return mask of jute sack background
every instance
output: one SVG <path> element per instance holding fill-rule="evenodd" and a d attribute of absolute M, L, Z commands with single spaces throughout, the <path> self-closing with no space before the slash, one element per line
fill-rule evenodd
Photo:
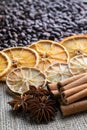
<path fill-rule="evenodd" d="M 0 83 L 0 130 L 71 130 L 69 129 L 74 130 L 87 130 L 87 114 L 86 112 L 74 115 L 69 117 L 63 118 L 62 119 L 61 115 L 59 111 L 58 113 L 54 121 L 53 121 L 48 124 L 39 124 L 41 125 L 36 124 L 30 120 L 28 115 L 21 115 L 20 113 L 18 114 L 14 112 L 11 111 L 11 107 L 6 103 L 12 99 L 12 96 L 6 93 L 6 87 L 5 83 Z"/>

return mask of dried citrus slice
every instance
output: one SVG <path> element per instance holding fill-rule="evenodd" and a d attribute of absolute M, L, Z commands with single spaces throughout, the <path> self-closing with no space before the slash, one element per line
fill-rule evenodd
<path fill-rule="evenodd" d="M 49 67 L 46 71 L 45 74 L 46 72 L 47 77 L 47 81 L 53 83 L 55 83 L 67 78 L 70 78 L 68 77 L 72 76 L 69 70 L 68 65 L 68 64 L 61 63 L 57 63 L 55 64 L 54 64 L 50 66 Z"/>
<path fill-rule="evenodd" d="M 0 81 L 1 79 L 5 74 L 6 76 L 6 74 L 9 70 L 11 66 L 11 62 L 9 58 L 5 53 L 0 51 Z"/>
<path fill-rule="evenodd" d="M 72 36 L 71 36 L 64 39 L 59 43 L 63 45 L 67 48 L 68 52 L 69 50 L 70 57 L 72 57 L 76 55 L 81 54 L 87 53 L 87 35 L 83 34 L 80 35 Z"/>
<path fill-rule="evenodd" d="M 74 57 L 70 59 L 69 63 L 69 67 L 70 71 L 73 75 L 82 73 L 87 72 L 87 55 L 77 55 L 79 56 L 74 56 Z"/>
<path fill-rule="evenodd" d="M 10 58 L 11 62 L 11 66 L 10 71 L 14 68 L 26 66 L 27 67 L 33 67 L 37 66 L 37 65 L 39 61 L 39 57 L 36 51 L 32 49 L 25 47 L 11 47 L 13 48 L 4 49 L 3 52 Z M 6 78 L 7 75 L 3 76 L 5 77 L 2 77 L 1 81 L 2 79 L 3 81 L 7 79 Z"/>
<path fill-rule="evenodd" d="M 39 59 L 37 52 L 36 51 L 26 47 L 11 47 L 13 48 L 9 48 L 2 51 L 7 54 L 10 59 L 12 64 L 12 68 L 15 68 L 24 66 L 31 67 L 35 67 L 38 63 L 38 59 L 39 61 L 38 57 Z"/>
<path fill-rule="evenodd" d="M 34 86 L 36 87 L 43 86 L 43 88 L 46 82 L 46 76 L 39 70 L 33 67 L 32 68 L 26 67 L 21 67 L 19 68 L 13 69 L 8 75 L 6 81 L 8 87 L 11 91 L 15 93 L 22 94 L 27 91 L 28 91 L 30 86 Z"/>
<path fill-rule="evenodd" d="M 50 64 L 55 63 L 59 63 L 57 62 L 62 63 L 66 63 L 69 59 L 69 55 L 67 51 L 63 46 L 56 42 L 49 40 L 41 40 L 29 46 L 31 48 L 32 48 L 38 52 L 40 58 L 38 66 L 42 71 L 44 71 L 48 68 Z"/>

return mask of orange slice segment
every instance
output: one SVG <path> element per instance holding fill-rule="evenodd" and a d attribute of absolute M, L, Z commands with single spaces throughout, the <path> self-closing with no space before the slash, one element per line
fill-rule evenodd
<path fill-rule="evenodd" d="M 9 48 L 2 51 L 7 54 L 7 55 L 10 59 L 11 60 L 12 68 L 15 68 L 24 66 L 31 67 L 35 67 L 38 63 L 39 58 L 37 52 L 29 48 L 23 47 L 12 47 L 14 48 Z"/>
<path fill-rule="evenodd" d="M 81 54 L 87 53 L 87 35 L 83 34 L 80 35 L 72 36 L 71 36 L 64 39 L 59 43 L 63 45 L 67 48 L 67 49 L 70 55 L 70 57 L 72 57 L 76 55 Z"/>
<path fill-rule="evenodd" d="M 67 64 L 61 63 L 58 63 L 54 64 L 50 66 L 49 67 L 46 71 L 45 74 L 46 72 L 47 77 L 47 81 L 52 83 L 56 83 L 62 80 L 70 77 L 71 76 L 72 76 L 70 72 Z"/>
<path fill-rule="evenodd" d="M 35 68 L 21 67 L 19 68 L 13 69 L 8 75 L 6 81 L 8 87 L 11 91 L 15 93 L 22 94 L 27 91 L 28 91 L 30 86 L 34 86 L 37 87 L 41 86 L 44 87 L 46 83 L 46 76 L 39 70 Z"/>
<path fill-rule="evenodd" d="M 4 75 L 6 75 L 9 70 L 11 66 L 11 62 L 9 58 L 5 53 L 0 51 L 0 81 L 1 79 Z"/>
<path fill-rule="evenodd" d="M 79 56 L 74 56 L 74 57 L 70 59 L 69 63 L 69 67 L 70 71 L 73 75 L 79 74 L 87 72 L 87 55 L 77 55 Z"/>
<path fill-rule="evenodd" d="M 26 66 L 27 67 L 36 67 L 38 64 L 39 60 L 39 56 L 35 50 L 25 47 L 11 47 L 13 48 L 4 49 L 3 52 L 10 58 L 11 64 L 10 71 L 15 68 Z M 4 78 L 3 76 L 1 80 L 5 81 L 6 79 L 7 74 L 6 76 L 5 74 Z"/>
<path fill-rule="evenodd" d="M 67 63 L 67 62 L 69 59 L 69 55 L 67 51 L 63 46 L 56 42 L 48 40 L 41 40 L 29 46 L 31 48 L 37 51 L 39 55 L 40 58 L 38 66 L 43 72 L 48 68 L 50 64 L 56 63 L 60 62 L 58 63 Z"/>

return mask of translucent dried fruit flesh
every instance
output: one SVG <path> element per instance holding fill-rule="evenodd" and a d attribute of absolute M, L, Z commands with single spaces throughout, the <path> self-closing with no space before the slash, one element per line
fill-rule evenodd
<path fill-rule="evenodd" d="M 13 70 L 8 74 L 6 82 L 10 90 L 13 92 L 21 94 L 29 90 L 30 88 L 28 87 L 33 86 L 37 87 L 42 86 L 43 86 L 43 88 L 46 82 L 46 76 L 39 70 L 35 68 L 21 67 L 22 68 L 18 68 Z"/>
<path fill-rule="evenodd" d="M 37 66 L 39 61 L 39 57 L 36 51 L 32 49 L 25 47 L 11 47 L 13 48 L 4 49 L 3 51 L 9 58 L 11 62 L 11 64 L 10 71 L 15 68 L 26 66 L 27 67 L 33 67 Z M 7 76 L 6 74 L 1 80 L 5 81 L 6 80 L 6 76 Z"/>
<path fill-rule="evenodd" d="M 77 56 L 76 56 L 72 58 L 71 59 L 69 63 L 69 68 L 71 73 L 74 74 L 79 74 L 87 72 L 87 55 L 79 55 Z"/>
<path fill-rule="evenodd" d="M 66 47 L 70 55 L 70 57 L 72 57 L 76 55 L 81 54 L 87 53 L 87 35 L 77 35 L 75 36 L 71 36 L 64 39 L 60 42 L 60 43 Z"/>
<path fill-rule="evenodd" d="M 38 66 L 42 71 L 44 71 L 48 68 L 50 64 L 56 63 L 60 62 L 58 63 L 67 63 L 68 59 L 69 61 L 69 56 L 68 52 L 63 46 L 56 42 L 49 40 L 41 40 L 35 43 L 28 47 L 35 49 L 38 53 L 40 58 Z"/>
<path fill-rule="evenodd" d="M 11 66 L 11 63 L 9 58 L 4 52 L 0 52 L 0 78 L 1 78 L 5 75 L 6 75 L 6 74 L 9 70 Z M 1 79 L 0 79 L 0 80 L 1 80 Z"/>
<path fill-rule="evenodd" d="M 45 74 L 46 72 L 47 77 L 47 81 L 53 83 L 57 83 L 57 82 L 70 77 L 71 76 L 72 76 L 70 72 L 67 64 L 59 63 L 55 63 L 57 64 L 54 64 L 50 66 L 49 67 L 46 71 Z"/>
<path fill-rule="evenodd" d="M 24 47 L 13 47 L 15 48 L 10 48 L 3 50 L 5 54 L 6 53 L 10 59 L 12 63 L 12 67 L 15 68 L 25 66 L 29 67 L 33 67 L 37 65 L 38 63 L 38 55 L 34 50 Z"/>

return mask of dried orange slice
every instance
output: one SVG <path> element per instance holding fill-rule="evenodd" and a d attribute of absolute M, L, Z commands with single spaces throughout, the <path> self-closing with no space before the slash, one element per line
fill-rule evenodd
<path fill-rule="evenodd" d="M 70 57 L 72 57 L 76 55 L 81 54 L 87 53 L 87 35 L 83 34 L 79 34 L 81 35 L 71 36 L 66 38 L 61 41 L 60 44 L 64 45 L 67 49 L 70 55 Z"/>
<path fill-rule="evenodd" d="M 36 51 L 26 47 L 11 47 L 13 48 L 9 48 L 2 51 L 7 54 L 7 55 L 10 59 L 12 64 L 12 68 L 15 68 L 24 66 L 31 67 L 35 67 L 38 63 L 39 59 L 38 55 Z"/>
<path fill-rule="evenodd" d="M 59 63 L 57 62 L 62 63 L 67 63 L 67 62 L 69 59 L 69 55 L 67 51 L 63 46 L 56 42 L 49 40 L 41 40 L 29 46 L 31 48 L 37 51 L 39 55 L 40 59 L 39 61 L 38 68 L 40 68 L 43 72 L 48 68 L 50 64 L 55 63 Z"/>
<path fill-rule="evenodd" d="M 26 66 L 27 67 L 33 67 L 37 66 L 39 61 L 39 57 L 36 51 L 32 49 L 25 47 L 11 47 L 13 48 L 8 48 L 3 50 L 4 53 L 10 58 L 11 62 L 11 66 L 10 71 L 15 68 Z M 1 80 L 5 81 L 6 79 L 6 78 L 7 74 L 4 78 L 3 76 Z"/>
<path fill-rule="evenodd" d="M 11 47 L 13 48 L 4 49 L 3 52 L 10 58 L 11 62 L 11 66 L 10 71 L 14 68 L 23 67 L 24 66 L 29 67 L 33 67 L 37 66 L 39 61 L 39 57 L 36 51 L 32 49 L 25 47 Z M 6 80 L 6 76 L 2 78 L 3 81 Z"/>
<path fill-rule="evenodd" d="M 50 66 L 49 67 L 46 71 L 45 74 L 46 72 L 47 77 L 47 81 L 52 83 L 56 83 L 62 80 L 70 77 L 71 76 L 72 76 L 69 70 L 68 65 L 68 64 L 61 63 L 57 63 L 55 64 L 54 64 Z"/>
<path fill-rule="evenodd" d="M 74 56 L 74 57 L 70 59 L 69 63 L 69 67 L 70 71 L 73 75 L 82 73 L 87 72 L 87 55 L 77 55 L 79 56 Z"/>
<path fill-rule="evenodd" d="M 0 81 L 2 77 L 6 75 L 9 70 L 11 66 L 11 62 L 9 58 L 5 53 L 0 51 Z"/>
<path fill-rule="evenodd" d="M 32 68 L 26 67 L 21 67 L 19 68 L 13 69 L 8 75 L 6 81 L 8 87 L 11 91 L 15 93 L 22 94 L 27 91 L 28 91 L 30 86 L 34 86 L 36 87 L 43 86 L 43 88 L 46 83 L 46 76 L 39 70 L 33 67 Z"/>

